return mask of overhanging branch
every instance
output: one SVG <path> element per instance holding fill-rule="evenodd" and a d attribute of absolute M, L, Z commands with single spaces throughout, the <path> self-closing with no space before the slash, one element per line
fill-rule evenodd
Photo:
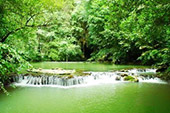
<path fill-rule="evenodd" d="M 12 34 L 22 29 L 29 27 L 33 28 L 44 27 L 48 27 L 56 24 L 48 24 L 34 25 L 29 25 L 25 24 L 25 26 L 21 27 L 9 32 L 5 35 L 2 37 L 0 42 L 3 42 L 1 43 L 5 42 L 6 39 Z"/>

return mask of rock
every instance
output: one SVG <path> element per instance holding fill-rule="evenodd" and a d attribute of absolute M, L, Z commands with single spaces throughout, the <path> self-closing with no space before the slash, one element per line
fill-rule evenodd
<path fill-rule="evenodd" d="M 31 72 L 31 70 L 29 69 L 27 69 L 27 72 Z"/>
<path fill-rule="evenodd" d="M 46 74 L 51 75 L 69 75 L 75 72 L 75 70 L 62 70 L 64 69 L 60 70 L 56 70 L 48 69 L 44 69 L 38 70 L 40 69 L 35 69 L 30 72 L 35 73 L 45 74 L 48 75 Z"/>
<path fill-rule="evenodd" d="M 119 71 L 121 72 L 128 72 L 128 70 L 126 70 L 122 69 L 122 70 Z"/>
<path fill-rule="evenodd" d="M 167 65 L 163 65 L 159 67 L 156 71 L 157 72 L 166 72 L 164 71 L 169 68 L 168 67 Z"/>
<path fill-rule="evenodd" d="M 149 77 L 149 79 L 155 78 L 153 77 L 155 76 L 151 75 L 147 77 Z"/>
<path fill-rule="evenodd" d="M 136 77 L 129 76 L 125 76 L 124 79 L 125 81 L 138 82 L 139 82 L 139 79 Z"/>
<path fill-rule="evenodd" d="M 64 70 L 62 68 L 58 68 L 58 70 Z"/>
<path fill-rule="evenodd" d="M 128 74 L 122 74 L 120 75 L 121 77 L 130 76 Z"/>
<path fill-rule="evenodd" d="M 129 76 L 125 76 L 124 79 L 126 81 L 133 81 L 135 78 L 131 76 L 127 75 Z"/>
<path fill-rule="evenodd" d="M 147 79 L 143 76 L 137 76 L 143 80 Z"/>
<path fill-rule="evenodd" d="M 142 74 L 139 76 L 148 77 L 148 75 L 144 74 Z"/>
<path fill-rule="evenodd" d="M 75 77 L 72 75 L 67 75 L 69 76 L 66 78 L 70 79 Z"/>
<path fill-rule="evenodd" d="M 29 76 L 29 73 L 27 73 L 23 76 Z"/>
<path fill-rule="evenodd" d="M 115 74 L 120 75 L 122 74 L 117 72 L 117 73 Z"/>
<path fill-rule="evenodd" d="M 137 69 L 138 72 L 146 72 L 146 69 Z"/>
<path fill-rule="evenodd" d="M 136 78 L 135 77 L 134 82 L 139 82 L 139 80 L 140 79 Z"/>
<path fill-rule="evenodd" d="M 114 79 L 118 81 L 122 78 L 119 76 L 118 76 Z"/>

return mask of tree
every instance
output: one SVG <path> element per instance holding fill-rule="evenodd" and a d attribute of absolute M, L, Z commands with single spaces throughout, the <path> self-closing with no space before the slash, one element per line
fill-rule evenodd
<path fill-rule="evenodd" d="M 20 0 L 3 0 L 0 2 L 1 10 L 1 16 L 0 23 L 1 21 L 0 28 L 0 42 L 4 42 L 8 37 L 15 33 L 19 31 L 30 27 L 31 28 L 47 27 L 52 25 L 56 22 L 51 20 L 55 20 L 57 16 L 56 14 L 56 10 L 60 8 L 63 4 L 64 2 L 61 0 Z"/>

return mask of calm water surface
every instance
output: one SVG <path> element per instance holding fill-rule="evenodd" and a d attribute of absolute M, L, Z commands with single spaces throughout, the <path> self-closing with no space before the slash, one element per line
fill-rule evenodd
<path fill-rule="evenodd" d="M 4 94 L 0 94 L 0 113 L 170 113 L 170 86 L 163 84 L 139 83 L 118 83 L 116 84 L 104 84 L 93 86 L 83 87 L 64 89 L 60 88 L 42 87 L 41 88 L 35 87 L 36 88 L 30 87 L 19 87 L 16 89 L 10 91 L 10 96 L 5 96 Z"/>
<path fill-rule="evenodd" d="M 170 84 L 146 83 L 130 83 L 122 83 L 102 84 L 89 86 L 70 88 L 65 88 L 43 87 L 18 87 L 14 89 L 9 88 L 10 96 L 6 96 L 6 95 L 0 92 L 0 113 L 170 113 Z M 33 65 L 38 68 L 38 67 L 45 68 L 57 67 L 70 69 L 74 68 L 95 71 L 101 71 L 99 70 L 105 71 L 115 69 L 121 69 L 126 67 L 130 68 L 134 68 L 136 66 L 118 66 L 106 64 L 96 64 L 77 63 L 77 65 L 72 62 L 70 66 L 68 63 L 64 64 L 56 63 L 37 63 Z"/>
<path fill-rule="evenodd" d="M 37 63 L 33 63 L 31 64 L 35 67 L 33 68 L 41 68 L 45 69 L 58 68 L 70 69 L 74 69 L 88 71 L 107 71 L 116 70 L 125 69 L 140 68 L 149 68 L 149 66 L 132 65 L 118 65 L 106 63 L 97 63 L 93 62 L 95 63 L 85 62 L 41 62 Z"/>

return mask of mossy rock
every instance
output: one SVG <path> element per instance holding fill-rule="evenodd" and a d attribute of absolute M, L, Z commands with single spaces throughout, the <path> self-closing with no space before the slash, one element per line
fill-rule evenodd
<path fill-rule="evenodd" d="M 48 73 L 36 72 L 28 72 L 23 74 L 25 75 L 23 76 L 30 76 L 28 75 L 35 76 L 45 76 L 43 75 L 48 76 L 59 76 L 56 74 L 52 73 Z"/>
<path fill-rule="evenodd" d="M 124 79 L 126 81 L 133 81 L 135 78 L 131 76 L 127 75 L 129 76 L 125 76 Z"/>
<path fill-rule="evenodd" d="M 29 73 L 25 73 L 24 76 L 29 76 L 30 74 Z"/>
<path fill-rule="evenodd" d="M 73 74 L 73 75 L 78 76 L 87 76 L 91 74 L 89 73 L 84 73 L 84 71 L 80 70 L 76 70 Z"/>
<path fill-rule="evenodd" d="M 122 74 L 119 76 L 123 77 L 130 76 L 127 74 Z"/>
<path fill-rule="evenodd" d="M 68 75 L 67 78 L 70 79 L 75 77 L 72 75 Z"/>
<path fill-rule="evenodd" d="M 119 71 L 121 72 L 128 72 L 128 70 L 123 69 L 121 70 Z"/>
<path fill-rule="evenodd" d="M 64 77 L 61 75 L 56 76 L 59 78 L 60 78 Z"/>
<path fill-rule="evenodd" d="M 139 82 L 139 80 L 140 79 L 136 78 L 135 77 L 134 82 Z"/>
<path fill-rule="evenodd" d="M 139 79 L 131 76 L 125 76 L 124 79 L 126 81 L 139 82 Z"/>

